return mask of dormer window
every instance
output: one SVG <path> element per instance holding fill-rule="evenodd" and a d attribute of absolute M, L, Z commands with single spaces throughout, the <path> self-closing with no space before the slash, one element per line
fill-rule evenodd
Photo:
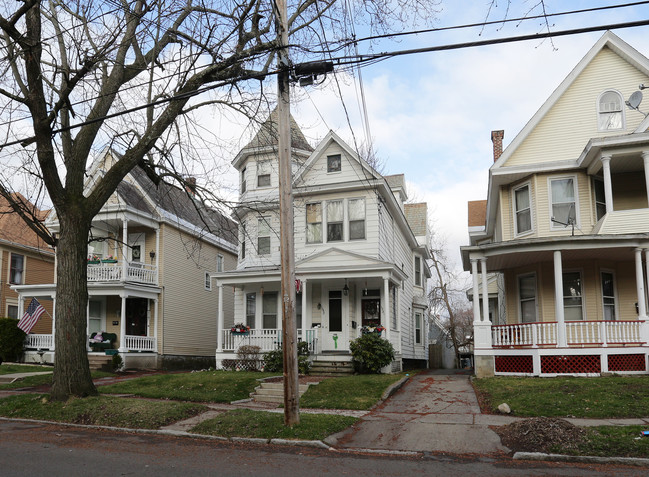
<path fill-rule="evenodd" d="M 327 156 L 327 172 L 329 173 L 336 172 L 340 172 L 341 170 L 341 156 L 342 155 L 338 154 L 337 155 L 333 155 Z"/>
<path fill-rule="evenodd" d="M 598 129 L 602 131 L 624 129 L 624 117 L 623 100 L 621 94 L 616 91 L 609 90 L 600 95 L 598 103 Z"/>

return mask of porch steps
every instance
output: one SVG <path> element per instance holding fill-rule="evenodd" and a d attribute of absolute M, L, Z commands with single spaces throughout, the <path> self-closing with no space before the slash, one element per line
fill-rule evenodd
<path fill-rule="evenodd" d="M 112 371 L 112 356 L 95 354 L 88 354 L 89 366 L 90 370 Z"/>
<path fill-rule="evenodd" d="M 263 382 L 258 386 L 256 387 L 254 392 L 250 394 L 251 398 L 256 402 L 276 403 L 280 404 L 284 402 L 284 397 L 283 382 Z M 300 397 L 305 393 L 310 384 L 299 384 L 299 393 Z M 310 383 L 314 385 L 318 383 Z"/>
<path fill-rule="evenodd" d="M 338 361 L 318 360 L 312 362 L 310 373 L 311 375 L 322 376 L 337 376 L 350 375 L 354 374 L 353 364 L 348 361 Z"/>

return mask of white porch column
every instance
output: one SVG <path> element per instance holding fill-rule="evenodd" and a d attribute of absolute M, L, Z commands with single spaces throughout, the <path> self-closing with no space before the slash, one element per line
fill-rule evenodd
<path fill-rule="evenodd" d="M 482 312 L 482 317 L 481 321 L 490 325 L 491 325 L 489 318 L 488 290 L 487 275 L 486 258 L 481 258 L 481 270 L 482 292 L 482 304 L 483 308 Z"/>
<path fill-rule="evenodd" d="M 223 299 L 223 285 L 219 284 L 217 285 L 218 291 L 218 313 L 217 336 L 217 352 L 223 352 L 223 332 L 224 322 Z M 245 307 L 244 309 L 244 315 L 245 313 Z"/>
<path fill-rule="evenodd" d="M 472 258 L 471 260 L 470 258 L 472 271 L 471 272 L 473 283 L 473 306 L 474 324 L 481 322 L 480 309 L 480 296 L 478 274 L 478 259 Z"/>
<path fill-rule="evenodd" d="M 391 319 L 390 315 L 389 298 L 389 281 L 386 277 L 383 280 L 383 286 L 382 301 L 381 305 L 384 316 L 386 317 L 385 322 L 383 325 L 386 329 L 385 330 L 385 337 L 389 342 L 390 338 L 390 323 Z"/>
<path fill-rule="evenodd" d="M 563 297 L 563 284 L 562 261 L 561 251 L 554 251 L 554 270 L 555 292 L 555 315 L 557 323 L 557 347 L 563 348 L 567 347 Z"/>
<path fill-rule="evenodd" d="M 156 252 L 155 261 L 155 268 L 156 266 L 155 276 L 156 284 L 160 283 L 159 282 L 159 269 L 160 247 L 160 231 L 159 227 L 157 228 L 156 229 L 156 237 L 155 254 Z"/>
<path fill-rule="evenodd" d="M 158 337 L 157 333 L 158 329 L 158 321 L 159 305 L 159 301 L 157 298 L 153 300 L 154 302 L 154 316 L 153 331 L 154 345 L 154 349 L 153 351 L 157 353 L 158 351 L 158 341 L 157 337 Z"/>
<path fill-rule="evenodd" d="M 128 249 L 128 230 L 127 221 L 125 217 L 122 221 L 122 280 L 126 282 L 127 274 Z"/>
<path fill-rule="evenodd" d="M 302 317 L 302 322 L 303 338 L 306 338 L 306 334 L 308 330 L 311 330 L 312 326 L 312 318 L 311 314 L 307 309 L 307 279 L 301 279 L 301 287 L 302 295 L 301 299 Z"/>
<path fill-rule="evenodd" d="M 119 351 L 124 352 L 127 350 L 125 346 L 126 326 L 126 297 L 122 294 L 120 294 L 121 303 L 120 318 L 120 328 Z"/>
<path fill-rule="evenodd" d="M 645 255 L 645 268 L 646 276 L 649 277 L 649 249 L 644 249 Z M 645 289 L 644 291 L 645 301 L 645 310 L 649 309 L 649 301 L 647 295 L 649 291 L 649 290 Z"/>
<path fill-rule="evenodd" d="M 605 197 L 606 203 L 606 212 L 609 213 L 614 211 L 613 206 L 612 187 L 610 167 L 611 156 L 602 156 L 601 160 L 603 168 L 604 186 Z M 645 171 L 647 169 L 645 165 Z"/>
<path fill-rule="evenodd" d="M 646 320 L 646 307 L 645 303 L 644 280 L 644 276 L 642 266 L 642 249 L 638 248 L 635 251 L 635 261 L 636 279 L 636 283 L 638 306 L 638 318 L 641 320 Z"/>
<path fill-rule="evenodd" d="M 642 156 L 644 164 L 644 171 L 645 177 L 646 189 L 648 200 L 649 203 L 649 151 L 642 151 Z"/>

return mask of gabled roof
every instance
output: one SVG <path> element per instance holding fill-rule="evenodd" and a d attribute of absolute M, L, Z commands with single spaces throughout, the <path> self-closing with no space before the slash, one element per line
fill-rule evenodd
<path fill-rule="evenodd" d="M 40 238 L 11 207 L 8 202 L 4 197 L 0 197 L 0 240 L 21 247 L 26 247 L 40 250 L 49 254 L 53 254 L 53 250 L 46 244 Z M 19 193 L 16 192 L 12 194 L 17 201 L 21 202 L 32 211 L 33 215 L 42 222 L 50 211 L 42 211 L 35 207 L 32 203 Z"/>

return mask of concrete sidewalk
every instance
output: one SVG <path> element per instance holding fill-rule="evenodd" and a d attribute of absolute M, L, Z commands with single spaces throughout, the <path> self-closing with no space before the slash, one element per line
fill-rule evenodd
<path fill-rule="evenodd" d="M 329 437 L 325 442 L 332 446 L 351 449 L 370 449 L 427 452 L 476 453 L 490 454 L 509 451 L 500 442 L 498 435 L 490 429 L 488 425 L 500 425 L 512 422 L 515 418 L 496 416 L 482 416 L 477 399 L 469 380 L 469 376 L 460 374 L 440 374 L 429 371 L 416 375 L 390 398 L 378 406 L 351 428 L 338 434 Z"/>

